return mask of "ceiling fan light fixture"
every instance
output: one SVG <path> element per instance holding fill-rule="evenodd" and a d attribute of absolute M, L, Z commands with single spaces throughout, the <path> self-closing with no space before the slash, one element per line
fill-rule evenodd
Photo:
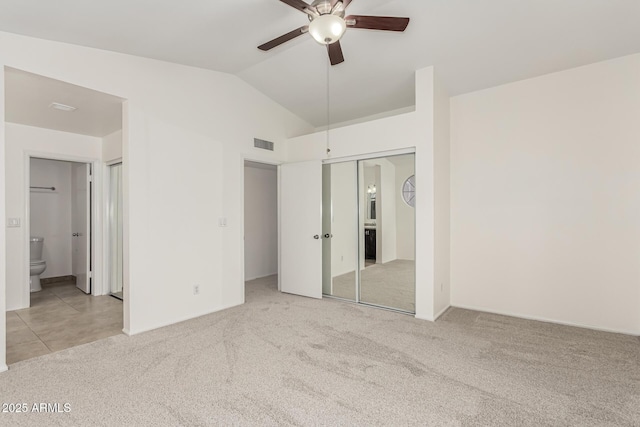
<path fill-rule="evenodd" d="M 346 23 L 344 19 L 339 16 L 330 14 L 324 14 L 313 19 L 309 26 L 309 32 L 318 43 L 325 45 L 331 44 L 339 41 L 346 31 Z"/>

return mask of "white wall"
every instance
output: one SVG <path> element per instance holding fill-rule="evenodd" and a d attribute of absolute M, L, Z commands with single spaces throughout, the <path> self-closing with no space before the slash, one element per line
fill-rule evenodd
<path fill-rule="evenodd" d="M 122 130 L 118 130 L 102 138 L 102 158 L 103 162 L 110 162 L 115 160 L 122 159 Z"/>
<path fill-rule="evenodd" d="M 125 277 L 124 328 L 129 333 L 137 333 L 242 303 L 244 299 L 242 276 L 243 257 L 242 208 L 244 157 L 271 162 L 283 161 L 285 154 L 281 143 L 288 137 L 312 130 L 311 126 L 234 76 L 186 66 L 0 32 L 0 64 L 111 94 L 127 100 L 123 128 L 123 163 L 125 210 L 125 232 L 130 236 L 125 245 L 129 275 Z M 273 153 L 253 148 L 253 137 L 275 141 L 276 148 Z M 229 226 L 220 229 L 216 220 L 226 216 Z M 200 295 L 193 296 L 193 287 L 200 284 Z"/>
<path fill-rule="evenodd" d="M 345 162 L 347 163 L 331 164 L 331 241 L 331 276 L 334 277 L 355 271 L 358 264 L 358 248 L 356 240 L 358 236 L 357 227 L 357 205 L 356 162 Z"/>
<path fill-rule="evenodd" d="M 244 173 L 244 214 L 245 280 L 250 280 L 271 275 L 277 274 L 278 269 L 277 188 L 277 169 L 274 167 L 270 169 L 245 166 Z"/>
<path fill-rule="evenodd" d="M 637 54 L 452 98 L 451 201 L 452 305 L 634 334 L 640 334 L 640 119 L 640 54 Z"/>
<path fill-rule="evenodd" d="M 44 237 L 43 258 L 46 262 L 46 269 L 40 278 L 56 277 L 72 275 L 72 224 L 71 163 L 60 161 L 32 158 L 30 168 L 30 186 L 55 187 L 54 191 L 34 189 L 30 190 L 30 235 Z"/>
<path fill-rule="evenodd" d="M 87 136 L 15 124 L 5 123 L 5 160 L 4 168 L 6 199 L 6 218 L 19 218 L 22 226 L 18 228 L 8 228 L 6 232 L 7 267 L 6 272 L 6 310 L 12 310 L 24 308 L 29 306 L 29 279 L 27 270 L 29 255 L 28 237 L 26 226 L 28 220 L 25 195 L 27 171 L 27 155 L 55 158 L 60 156 L 67 157 L 71 160 L 78 159 L 101 159 L 101 139 Z"/>
<path fill-rule="evenodd" d="M 396 207 L 396 226 L 397 240 L 396 245 L 397 259 L 408 260 L 415 260 L 415 209 L 404 202 L 402 191 L 403 185 L 406 179 L 415 174 L 414 157 L 410 155 L 408 156 L 402 156 L 394 157 L 393 162 L 395 166 L 395 181 L 396 195 L 395 199 Z"/>
<path fill-rule="evenodd" d="M 433 66 L 416 72 L 416 111 L 372 121 L 329 130 L 329 144 L 331 151 L 331 157 L 336 159 L 367 154 L 377 153 L 406 148 L 415 148 L 416 158 L 416 215 L 418 219 L 416 226 L 416 317 L 429 320 L 434 320 L 434 162 L 433 147 L 434 95 Z M 290 139 L 287 144 L 288 158 L 290 162 L 327 158 L 326 152 L 327 136 L 326 132 L 318 132 L 312 134 Z"/>

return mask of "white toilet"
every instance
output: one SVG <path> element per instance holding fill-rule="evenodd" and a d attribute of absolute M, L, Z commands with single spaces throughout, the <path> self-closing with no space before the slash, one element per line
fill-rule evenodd
<path fill-rule="evenodd" d="M 37 292 L 42 290 L 40 279 L 40 275 L 46 270 L 46 263 L 42 258 L 44 238 L 40 237 L 31 237 L 30 242 L 30 292 Z"/>

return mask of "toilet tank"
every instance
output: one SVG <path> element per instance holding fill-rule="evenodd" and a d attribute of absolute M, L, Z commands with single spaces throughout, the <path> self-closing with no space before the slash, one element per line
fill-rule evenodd
<path fill-rule="evenodd" d="M 30 260 L 42 260 L 43 244 L 45 238 L 39 237 L 30 237 Z"/>

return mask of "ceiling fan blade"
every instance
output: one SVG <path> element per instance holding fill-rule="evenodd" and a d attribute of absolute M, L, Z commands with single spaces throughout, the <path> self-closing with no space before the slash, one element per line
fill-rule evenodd
<path fill-rule="evenodd" d="M 410 19 L 408 18 L 373 16 L 350 15 L 345 18 L 348 27 L 352 28 L 367 29 L 391 31 L 397 31 L 401 32 L 405 30 L 409 23 Z"/>
<path fill-rule="evenodd" d="M 306 9 L 310 10 L 311 6 L 305 2 L 301 0 L 279 0 L 282 2 L 304 13 L 307 13 Z"/>
<path fill-rule="evenodd" d="M 344 58 L 341 46 L 339 40 L 337 42 L 327 45 L 328 52 L 330 60 L 332 66 L 344 62 Z"/>
<path fill-rule="evenodd" d="M 307 32 L 308 32 L 308 26 L 303 26 L 288 33 L 274 39 L 257 47 L 259 49 L 265 51 L 269 50 L 295 38 Z"/>

